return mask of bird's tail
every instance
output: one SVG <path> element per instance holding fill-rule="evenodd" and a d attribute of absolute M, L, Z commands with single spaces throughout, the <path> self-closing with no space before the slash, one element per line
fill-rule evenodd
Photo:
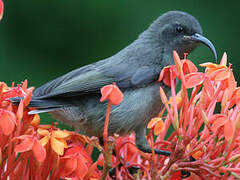
<path fill-rule="evenodd" d="M 52 100 L 48 100 L 34 99 L 35 98 L 31 99 L 30 103 L 29 103 L 28 107 L 33 107 L 37 109 L 35 110 L 29 111 L 28 114 L 35 114 L 49 112 L 57 110 L 61 108 L 62 106 L 57 102 Z M 15 105 L 19 105 L 20 101 L 24 99 L 24 97 L 15 97 L 8 99 Z"/>
<path fill-rule="evenodd" d="M 10 102 L 14 104 L 15 105 L 19 105 L 20 101 L 24 99 L 24 97 L 12 97 L 14 98 L 9 98 Z"/>

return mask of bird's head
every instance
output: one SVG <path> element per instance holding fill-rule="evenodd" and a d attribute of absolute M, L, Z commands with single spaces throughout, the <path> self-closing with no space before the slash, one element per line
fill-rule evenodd
<path fill-rule="evenodd" d="M 183 56 L 183 53 L 189 53 L 193 50 L 201 43 L 205 45 L 210 48 L 210 49 L 217 60 L 217 56 L 215 48 L 211 42 L 206 38 L 202 35 L 202 29 L 199 23 L 196 18 L 195 18 L 191 15 L 187 13 L 179 11 L 170 11 L 160 16 L 150 27 L 151 31 L 157 33 L 158 36 L 160 41 L 168 47 L 171 48 L 168 50 L 175 50 L 180 54 L 178 55 Z"/>

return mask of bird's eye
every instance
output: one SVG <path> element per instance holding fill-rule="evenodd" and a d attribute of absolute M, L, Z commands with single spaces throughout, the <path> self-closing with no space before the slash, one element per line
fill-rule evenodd
<path fill-rule="evenodd" d="M 179 24 L 176 28 L 176 30 L 179 34 L 180 33 L 185 29 L 181 26 Z"/>

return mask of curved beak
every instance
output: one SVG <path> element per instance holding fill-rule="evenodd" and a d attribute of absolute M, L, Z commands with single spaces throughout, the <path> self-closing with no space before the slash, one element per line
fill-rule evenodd
<path fill-rule="evenodd" d="M 211 42 L 211 41 L 204 37 L 204 36 L 197 33 L 193 34 L 191 37 L 190 35 L 191 40 L 201 43 L 202 43 L 208 47 L 212 52 L 213 53 L 216 60 L 217 62 L 217 54 L 214 46 Z"/>

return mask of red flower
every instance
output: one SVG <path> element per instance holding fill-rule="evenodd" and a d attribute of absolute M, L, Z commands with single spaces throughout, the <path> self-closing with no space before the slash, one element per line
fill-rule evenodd
<path fill-rule="evenodd" d="M 2 0 L 0 0 L 0 21 L 2 19 L 4 10 L 4 4 Z"/>
<path fill-rule="evenodd" d="M 14 151 L 16 152 L 20 152 L 20 153 L 32 150 L 35 157 L 39 162 L 43 162 L 46 157 L 46 151 L 44 147 L 42 146 L 40 142 L 35 136 L 31 135 L 24 135 L 17 137 L 14 139 L 19 139 L 23 141 L 20 144 L 16 145 Z"/>
<path fill-rule="evenodd" d="M 197 67 L 193 64 L 193 62 L 187 59 L 185 59 L 181 61 L 182 63 L 182 67 L 184 74 L 186 74 L 193 73 L 198 71 Z"/>
<path fill-rule="evenodd" d="M 186 75 L 185 77 L 186 85 L 185 83 L 186 87 L 187 88 L 192 88 L 198 85 L 202 84 L 205 77 L 205 74 L 200 72 L 194 72 L 196 73 L 191 73 Z"/>
<path fill-rule="evenodd" d="M 0 109 L 0 128 L 2 131 L 4 135 L 8 135 L 12 133 L 16 124 L 16 117 L 14 113 L 10 111 L 2 109 Z"/>
<path fill-rule="evenodd" d="M 124 161 L 130 164 L 133 163 L 141 163 L 140 152 L 137 148 L 135 144 L 135 138 L 134 134 L 130 134 L 130 135 L 123 137 L 119 137 L 116 142 L 116 151 L 117 155 L 124 159 Z"/>
<path fill-rule="evenodd" d="M 103 135 L 104 143 L 104 147 L 106 151 L 107 148 L 107 144 L 106 146 L 108 134 L 109 119 L 110 117 L 111 105 L 118 105 L 122 102 L 123 98 L 123 95 L 121 91 L 116 84 L 116 83 L 111 84 L 113 85 L 107 85 L 101 88 L 101 92 L 102 96 L 100 100 L 100 102 L 102 102 L 108 100 L 109 100 L 107 107 L 106 117 L 105 119 Z"/>
<path fill-rule="evenodd" d="M 83 145 L 78 143 L 79 144 L 75 144 L 70 148 L 66 151 L 64 157 L 61 158 L 62 164 L 63 164 L 61 173 L 61 177 L 64 178 L 76 178 L 81 179 L 85 177 L 88 172 L 90 165 L 91 167 L 92 162 L 91 158 L 87 153 Z"/>
<path fill-rule="evenodd" d="M 163 81 L 164 84 L 168 86 L 171 86 L 171 80 L 175 81 L 176 77 L 179 79 L 180 79 L 181 74 L 180 72 L 184 73 L 182 74 L 184 75 L 197 72 L 198 70 L 197 68 L 190 60 L 186 59 L 180 60 L 180 59 L 176 51 L 173 51 L 173 57 L 176 64 L 177 65 L 173 65 L 164 67 L 160 74 L 158 81 Z"/>
<path fill-rule="evenodd" d="M 170 66 L 164 67 L 160 74 L 158 81 L 161 82 L 159 81 L 163 81 L 164 84 L 170 87 L 171 85 L 171 79 L 175 80 L 175 78 L 176 78 L 178 74 L 177 73 L 176 65 L 174 65 Z"/>
<path fill-rule="evenodd" d="M 108 100 L 109 100 L 109 102 L 113 105 L 118 105 L 122 102 L 123 98 L 123 95 L 121 91 L 115 83 L 114 83 L 110 85 L 107 85 L 101 88 L 101 92 L 102 96 L 100 100 L 100 102 L 102 102 Z"/>

